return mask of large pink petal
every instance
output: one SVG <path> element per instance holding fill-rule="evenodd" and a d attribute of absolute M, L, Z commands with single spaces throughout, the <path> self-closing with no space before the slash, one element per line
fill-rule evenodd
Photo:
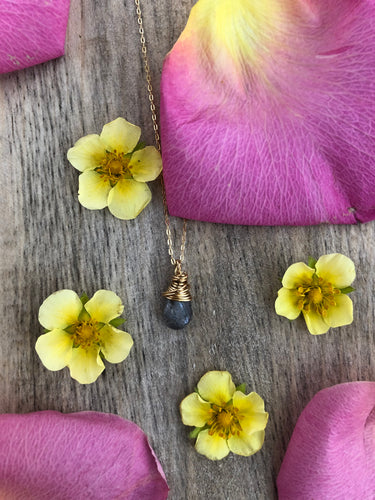
<path fill-rule="evenodd" d="M 66 29 L 69 9 L 69 0 L 55 0 L 51 1 L 33 0 L 0 0 L 0 73 L 8 72 L 37 64 L 63 55 Z"/>
<path fill-rule="evenodd" d="M 12 499 L 32 498 L 61 500 L 69 498 L 77 500 L 122 498 L 132 500 L 159 500 L 167 498 L 168 488 L 164 474 L 158 461 L 149 445 L 145 434 L 133 423 L 114 415 L 91 412 L 65 414 L 49 411 L 20 415 L 0 415 L 0 497 Z"/>
<path fill-rule="evenodd" d="M 277 483 L 280 500 L 333 499 L 361 500 L 374 498 L 375 488 L 375 382 L 355 382 L 335 386 L 321 391 L 314 397 L 301 414 L 294 431 L 278 476 Z"/>
<path fill-rule="evenodd" d="M 351 223 L 375 219 L 375 1 L 368 0 L 239 0 L 230 9 L 228 0 L 200 0 L 193 8 L 186 28 L 164 63 L 161 87 L 161 125 L 164 172 L 168 204 L 171 214 L 188 218 L 227 223 L 277 225 L 282 224 L 299 225 L 323 223 Z"/>

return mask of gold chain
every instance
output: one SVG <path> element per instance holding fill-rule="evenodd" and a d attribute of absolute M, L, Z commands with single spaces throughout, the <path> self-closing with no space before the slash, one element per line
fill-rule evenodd
<path fill-rule="evenodd" d="M 153 89 L 150 69 L 148 59 L 145 35 L 143 25 L 142 12 L 140 6 L 140 0 L 134 0 L 135 2 L 138 21 L 142 55 L 146 76 L 148 96 L 150 103 L 151 116 L 152 118 L 156 147 L 161 154 L 161 145 L 155 105 L 154 100 Z M 168 247 L 168 251 L 172 265 L 183 262 L 185 255 L 186 239 L 187 223 L 186 219 L 183 219 L 183 224 L 179 259 L 174 258 L 173 242 L 170 225 L 170 220 L 167 205 L 165 186 L 163 176 L 161 175 L 162 194 L 164 215 Z"/>

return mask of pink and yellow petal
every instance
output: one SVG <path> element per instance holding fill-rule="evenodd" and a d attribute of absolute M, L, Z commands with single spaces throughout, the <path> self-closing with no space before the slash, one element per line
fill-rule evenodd
<path fill-rule="evenodd" d="M 35 349 L 43 364 L 48 370 L 56 371 L 66 367 L 72 356 L 73 339 L 71 335 L 60 329 L 54 329 L 49 332 L 39 337 L 36 342 Z"/>
<path fill-rule="evenodd" d="M 180 405 L 180 409 L 182 420 L 185 425 L 197 427 L 203 427 L 211 417 L 211 405 L 207 402 L 202 399 L 197 393 L 192 393 L 183 399 Z"/>
<path fill-rule="evenodd" d="M 311 268 L 301 261 L 297 263 L 293 264 L 288 268 L 283 277 L 282 282 L 283 287 L 290 289 L 295 289 L 304 284 L 309 284 L 315 271 L 315 270 Z"/>
<path fill-rule="evenodd" d="M 318 335 L 326 333 L 330 327 L 325 321 L 322 316 L 313 310 L 308 311 L 310 312 L 303 311 L 303 313 L 307 328 L 312 335 Z"/>
<path fill-rule="evenodd" d="M 134 342 L 130 334 L 126 332 L 117 329 L 111 326 L 105 325 L 100 331 L 100 340 L 101 350 L 106 360 L 112 363 L 119 363 L 126 359 L 129 354 Z"/>
<path fill-rule="evenodd" d="M 214 435 L 210 435 L 208 430 L 204 430 L 198 434 L 195 446 L 197 452 L 205 456 L 211 460 L 221 460 L 229 454 L 229 450 L 227 442 L 224 438 L 222 438 L 215 434 Z"/>
<path fill-rule="evenodd" d="M 105 145 L 97 134 L 92 134 L 81 138 L 76 142 L 74 146 L 68 150 L 67 157 L 69 161 L 75 168 L 81 172 L 94 169 L 98 167 L 106 156 Z"/>
<path fill-rule="evenodd" d="M 336 253 L 337 254 L 330 254 L 321 256 L 316 263 L 316 271 L 318 276 L 331 283 L 335 288 L 344 288 L 350 286 L 353 282 L 356 276 L 354 261 L 344 255 Z"/>
<path fill-rule="evenodd" d="M 278 291 L 278 296 L 275 302 L 275 309 L 277 314 L 285 317 L 291 320 L 295 319 L 301 314 L 301 309 L 298 304 L 302 297 L 298 295 L 296 290 L 291 290 L 287 288 L 283 288 Z"/>
<path fill-rule="evenodd" d="M 338 327 L 351 324 L 353 321 L 353 305 L 352 301 L 346 294 L 335 295 L 335 301 L 336 305 L 331 307 L 327 310 L 327 314 L 325 318 L 325 322 L 331 327 Z"/>
<path fill-rule="evenodd" d="M 46 298 L 40 307 L 39 312 L 39 321 L 43 327 L 49 330 L 58 329 L 64 329 L 76 322 L 83 306 L 79 297 L 74 291 L 65 289 L 56 292 Z"/>
<path fill-rule="evenodd" d="M 152 181 L 157 178 L 162 170 L 162 161 L 161 156 L 159 152 L 154 146 L 148 146 L 144 148 L 133 153 L 128 167 L 134 180 L 141 182 L 145 182 Z"/>
<path fill-rule="evenodd" d="M 108 204 L 108 197 L 109 193 L 112 188 L 108 179 L 103 177 L 95 171 L 85 171 L 79 177 L 79 189 L 78 198 L 80 203 L 87 209 L 94 210 L 105 208 Z"/>
<path fill-rule="evenodd" d="M 93 346 L 89 349 L 84 349 L 80 347 L 74 348 L 72 351 L 72 356 L 68 364 L 71 377 L 82 384 L 89 384 L 95 382 L 105 368 L 99 354 L 99 346 Z"/>
<path fill-rule="evenodd" d="M 109 151 L 115 151 L 118 153 L 130 153 L 136 147 L 141 135 L 141 129 L 137 126 L 132 124 L 123 118 L 118 118 L 113 121 L 105 125 L 104 126 L 100 135 L 100 138 L 106 146 Z"/>
<path fill-rule="evenodd" d="M 197 385 L 198 392 L 202 399 L 220 406 L 224 406 L 229 400 L 231 400 L 235 391 L 235 386 L 232 380 L 230 373 L 226 371 L 209 371 L 201 378 Z"/>
<path fill-rule="evenodd" d="M 265 434 L 264 430 L 260 430 L 262 431 L 257 431 L 250 434 L 243 432 L 238 436 L 232 436 L 228 441 L 228 446 L 231 451 L 236 454 L 244 456 L 248 456 L 252 455 L 258 451 L 262 448 L 264 442 Z"/>
<path fill-rule="evenodd" d="M 375 37 L 372 24 L 375 13 L 375 4 L 369 1 L 357 2 L 346 0 L 341 2 L 256 0 L 238 0 L 234 10 L 229 0 L 199 0 L 194 7 L 185 30 L 165 60 L 161 85 L 161 126 L 164 172 L 169 209 L 172 214 L 188 218 L 242 224 L 273 225 L 277 224 L 304 225 L 324 222 L 351 223 L 375 218 L 375 166 L 371 159 L 375 157 L 375 143 L 369 131 L 369 125 L 375 122 L 372 104 L 375 100 L 374 76 L 375 58 Z M 353 76 L 361 73 L 361 86 Z"/>
<path fill-rule="evenodd" d="M 85 308 L 89 315 L 98 322 L 103 323 L 108 323 L 112 320 L 120 316 L 124 309 L 121 299 L 118 295 L 113 292 L 109 290 L 98 290 L 90 300 L 85 304 Z"/>
<path fill-rule="evenodd" d="M 108 207 L 111 213 L 116 217 L 123 220 L 130 220 L 136 218 L 148 204 L 151 200 L 152 196 L 151 192 L 146 183 L 125 179 L 118 182 L 109 193 L 108 200 Z"/>

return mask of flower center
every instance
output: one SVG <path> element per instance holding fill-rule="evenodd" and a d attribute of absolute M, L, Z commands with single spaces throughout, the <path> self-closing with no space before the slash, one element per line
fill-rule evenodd
<path fill-rule="evenodd" d="M 223 407 L 213 404 L 210 409 L 211 417 L 207 423 L 207 424 L 210 427 L 209 432 L 210 435 L 218 434 L 221 438 L 228 439 L 235 435 L 239 435 L 242 430 L 239 420 L 240 420 L 239 411 L 237 408 L 233 407 L 233 404 L 229 403 Z"/>
<path fill-rule="evenodd" d="M 77 322 L 74 326 L 73 341 L 73 346 L 76 347 L 89 348 L 93 343 L 97 343 L 99 340 L 99 332 L 96 321 L 89 319 L 91 320 L 81 321 Z"/>
<path fill-rule="evenodd" d="M 108 165 L 108 170 L 112 175 L 117 176 L 121 175 L 123 172 L 124 166 L 122 162 L 118 159 L 114 159 L 110 161 Z"/>
<path fill-rule="evenodd" d="M 128 167 L 131 158 L 125 157 L 125 153 L 119 153 L 115 150 L 112 152 L 106 151 L 106 157 L 102 161 L 99 167 L 94 170 L 99 173 L 101 177 L 105 178 L 105 179 L 110 181 L 111 185 L 113 186 L 120 180 L 126 178 L 132 178 L 130 171 Z"/>
<path fill-rule="evenodd" d="M 298 287 L 296 292 L 299 297 L 298 304 L 299 309 L 308 313 L 311 309 L 323 317 L 325 317 L 329 308 L 336 305 L 335 296 L 341 293 L 339 289 L 335 288 L 332 284 L 315 275 L 314 275 L 311 281 L 311 283 L 302 285 Z"/>
<path fill-rule="evenodd" d="M 312 290 L 308 292 L 309 301 L 316 305 L 321 303 L 323 299 L 323 295 L 320 287 L 316 287 L 318 288 L 313 288 Z"/>

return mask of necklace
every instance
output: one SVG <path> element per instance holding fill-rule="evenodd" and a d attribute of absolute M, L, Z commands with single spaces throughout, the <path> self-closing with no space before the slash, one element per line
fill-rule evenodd
<path fill-rule="evenodd" d="M 171 231 L 170 220 L 167 204 L 165 186 L 163 178 L 163 174 L 160 175 L 161 182 L 164 218 L 167 238 L 168 252 L 172 266 L 174 266 L 174 273 L 170 285 L 166 291 L 162 294 L 165 298 L 165 304 L 163 314 L 164 319 L 168 327 L 175 329 L 182 329 L 189 323 L 192 317 L 191 297 L 187 273 L 182 270 L 182 265 L 184 261 L 185 257 L 187 222 L 184 218 L 183 223 L 179 258 L 175 258 L 173 240 Z M 134 0 L 136 8 L 137 20 L 139 28 L 140 41 L 144 68 L 146 76 L 147 88 L 156 147 L 161 154 L 161 145 L 155 105 L 154 100 L 152 81 L 147 52 L 146 42 L 143 24 L 142 12 L 140 6 L 140 0 Z"/>

